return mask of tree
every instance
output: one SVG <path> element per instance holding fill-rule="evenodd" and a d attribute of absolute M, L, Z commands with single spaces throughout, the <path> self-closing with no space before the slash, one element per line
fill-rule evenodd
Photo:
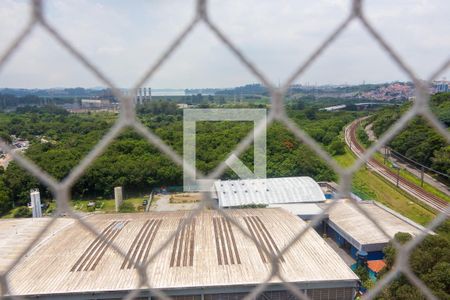
<path fill-rule="evenodd" d="M 300 99 L 296 99 L 293 101 L 292 108 L 292 109 L 297 110 L 303 110 L 305 107 L 305 103 Z"/>
<path fill-rule="evenodd" d="M 434 151 L 433 156 L 431 159 L 433 168 L 445 174 L 450 174 L 450 146 L 448 146 Z"/>
<path fill-rule="evenodd" d="M 6 186 L 0 176 L 0 214 L 6 213 L 7 212 L 12 208 L 12 204 L 10 196 L 10 191 Z"/>
<path fill-rule="evenodd" d="M 0 139 L 9 144 L 13 143 L 12 142 L 12 140 L 10 136 L 7 132 L 3 131 L 0 131 Z"/>
<path fill-rule="evenodd" d="M 315 120 L 316 118 L 316 109 L 312 108 L 308 108 L 305 112 L 305 115 L 308 120 Z"/>
<path fill-rule="evenodd" d="M 345 153 L 345 144 L 342 140 L 338 138 L 339 139 L 334 139 L 332 143 L 329 146 L 329 150 L 332 155 L 341 155 Z"/>
<path fill-rule="evenodd" d="M 411 269 L 432 291 L 439 299 L 450 299 L 450 241 L 448 228 L 450 224 L 446 223 L 438 230 L 439 234 L 427 236 L 412 253 L 409 261 Z M 426 299 L 419 290 L 409 282 L 405 276 L 401 275 L 392 281 L 390 285 L 384 289 L 380 295 L 380 299 Z M 385 269 L 378 274 L 381 279 L 394 265 L 397 251 L 390 242 L 384 249 L 386 265 Z M 394 238 L 401 244 L 404 244 L 412 239 L 411 235 L 407 233 L 397 233 Z"/>
<path fill-rule="evenodd" d="M 436 169 L 444 174 L 448 174 L 450 168 L 448 144 L 443 137 L 422 118 L 416 117 L 409 122 L 406 128 L 393 138 L 389 145 L 396 151 L 405 156 L 422 164 Z M 411 107 L 411 103 L 406 103 L 399 107 L 391 107 L 383 109 L 378 112 L 370 119 L 373 124 L 373 129 L 376 135 L 379 136 L 388 130 L 389 127 L 395 122 Z M 438 118 L 442 122 L 448 126 L 450 125 L 450 93 L 441 93 L 432 96 L 430 103 L 431 109 Z"/>
<path fill-rule="evenodd" d="M 59 114 L 40 109 L 27 108 L 20 113 L 1 114 L 0 131 L 8 135 L 18 132 L 22 135 L 31 134 L 30 146 L 26 151 L 26 155 L 40 167 L 58 180 L 62 180 L 95 145 L 112 125 L 118 116 L 104 113 L 86 114 Z M 124 130 L 88 168 L 72 187 L 72 197 L 76 199 L 101 197 L 108 198 L 113 197 L 113 187 L 119 185 L 136 194 L 148 193 L 153 187 L 176 185 L 182 185 L 182 169 L 136 133 L 131 130 Z M 274 123 L 267 129 L 267 176 L 310 176 L 317 180 L 331 181 L 336 179 L 336 175 L 330 167 L 291 133 L 281 123 Z M 249 122 L 197 122 L 197 167 L 207 174 L 216 167 L 252 129 L 253 124 Z M 150 129 L 180 155 L 183 151 L 183 135 L 182 110 L 178 109 L 175 102 L 155 100 L 138 107 L 138 116 L 142 123 Z M 53 194 L 35 178 L 13 161 L 0 176 L 5 188 L 0 185 L 0 214 L 5 214 L 15 206 L 25 206 L 29 201 L 29 189 L 39 188 L 43 200 L 52 199 Z M 289 110 L 290 117 L 302 128 L 319 142 L 330 148 L 332 152 L 339 153 L 343 148 L 339 142 L 333 142 L 339 135 L 344 125 L 354 119 L 357 115 L 346 112 L 332 113 L 318 112 L 313 108 L 315 120 L 306 119 L 305 110 Z M 253 170 L 253 150 L 251 146 L 240 157 L 249 168 Z M 237 178 L 231 170 L 227 170 L 222 179 Z M 44 136 L 51 141 L 42 144 L 37 136 Z M 241 103 L 240 107 L 249 107 L 255 104 Z M 192 95 L 198 99 L 201 95 Z M 305 107 L 309 105 L 305 99 Z M 217 96 L 219 100 L 225 98 Z"/>
<path fill-rule="evenodd" d="M 368 267 L 363 265 L 358 265 L 354 271 L 354 272 L 359 278 L 361 282 L 364 282 L 370 280 L 369 274 Z"/>

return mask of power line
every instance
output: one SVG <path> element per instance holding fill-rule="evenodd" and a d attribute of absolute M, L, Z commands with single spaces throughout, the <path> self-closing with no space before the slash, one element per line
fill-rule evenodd
<path fill-rule="evenodd" d="M 401 157 L 401 158 L 406 160 L 422 168 L 432 172 L 450 179 L 450 177 L 449 175 L 433 169 L 409 158 L 390 148 L 386 147 L 387 148 L 388 148 L 390 152 L 392 152 L 397 156 Z"/>

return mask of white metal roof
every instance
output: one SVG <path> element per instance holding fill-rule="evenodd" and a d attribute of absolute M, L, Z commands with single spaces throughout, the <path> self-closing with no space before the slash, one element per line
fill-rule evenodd
<path fill-rule="evenodd" d="M 425 228 L 404 217 L 376 202 L 368 201 L 359 202 L 359 207 L 369 213 L 385 231 L 389 236 L 384 235 L 365 215 L 358 210 L 347 200 L 336 200 L 340 201 L 330 209 L 328 223 L 331 227 L 349 240 L 356 248 L 368 251 L 377 251 L 382 249 L 397 232 L 407 232 L 416 237 Z M 325 209 L 328 204 L 323 203 L 319 205 Z"/>
<path fill-rule="evenodd" d="M 325 197 L 318 183 L 309 177 L 285 177 L 281 178 L 253 179 L 220 181 L 216 181 L 214 185 L 221 208 L 222 207 L 230 207 L 257 204 L 292 203 L 307 202 L 320 202 L 325 201 Z"/>
<path fill-rule="evenodd" d="M 313 216 L 321 214 L 324 210 L 317 205 L 318 204 L 312 203 L 278 203 L 276 204 L 271 204 L 267 206 L 270 208 L 281 208 L 291 213 L 292 214 L 299 216 Z"/>

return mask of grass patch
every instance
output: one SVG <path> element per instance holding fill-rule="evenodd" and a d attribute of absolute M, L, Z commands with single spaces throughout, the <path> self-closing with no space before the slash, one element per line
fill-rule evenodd
<path fill-rule="evenodd" d="M 110 199 L 106 200 L 76 200 L 72 201 L 73 208 L 76 210 L 86 212 L 91 212 L 95 211 L 107 213 L 114 213 L 116 212 L 114 199 Z M 134 212 L 144 211 L 142 204 L 144 197 L 140 197 L 136 198 L 131 198 L 124 200 L 124 203 L 130 203 L 134 209 Z M 95 202 L 95 208 L 89 208 L 88 206 L 89 202 Z"/>
<path fill-rule="evenodd" d="M 50 216 L 55 211 L 56 207 L 56 203 L 54 202 L 45 203 L 48 205 L 47 209 L 42 211 L 44 217 L 45 216 Z M 9 219 L 17 217 L 16 213 L 19 207 L 18 207 L 11 209 L 9 212 L 1 216 L 0 219 Z M 30 211 L 30 216 L 28 217 L 31 217 L 31 208 Z"/>
<path fill-rule="evenodd" d="M 3 219 L 9 219 L 14 218 L 14 215 L 15 209 L 10 210 L 7 214 L 5 214 L 0 218 Z"/>
<path fill-rule="evenodd" d="M 169 202 L 172 203 L 178 204 L 181 203 L 193 203 L 201 201 L 201 194 L 199 193 L 175 193 L 170 196 L 170 198 Z"/>
<path fill-rule="evenodd" d="M 418 223 L 424 225 L 431 221 L 435 217 L 434 213 L 416 202 L 416 200 L 378 175 L 363 167 L 355 173 L 352 183 L 352 189 L 354 193 L 360 196 L 364 199 L 372 199 L 377 201 Z M 337 156 L 335 158 L 339 164 L 345 167 L 351 166 L 355 160 L 355 157 L 347 146 L 345 154 Z"/>
<path fill-rule="evenodd" d="M 434 195 L 439 197 L 444 200 L 448 202 L 450 202 L 450 197 L 446 194 L 441 191 L 428 183 L 424 181 L 423 187 L 422 188 L 426 191 Z M 417 185 L 417 186 L 421 186 L 421 181 L 418 177 L 407 170 L 401 168 L 400 172 L 400 176 Z M 375 153 L 374 158 L 378 161 L 382 163 L 384 163 L 384 158 L 382 154 L 380 153 Z M 389 161 L 385 166 L 386 166 L 391 170 L 395 172 L 397 172 L 397 170 L 393 168 L 393 164 Z"/>

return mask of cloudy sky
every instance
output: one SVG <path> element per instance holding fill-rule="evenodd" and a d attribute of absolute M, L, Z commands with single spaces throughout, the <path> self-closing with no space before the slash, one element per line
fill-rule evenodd
<path fill-rule="evenodd" d="M 171 42 L 194 15 L 194 1 L 186 0 L 125 0 L 46 0 L 45 13 L 49 21 L 119 87 L 131 87 Z M 210 1 L 208 8 L 211 18 L 259 69 L 274 83 L 283 82 L 348 14 L 350 7 L 348 0 L 270 0 L 250 0 L 228 1 Z M 421 78 L 426 78 L 445 61 L 450 58 L 450 0 L 365 0 L 365 8 L 368 18 L 389 42 Z M 227 87 L 257 82 L 256 78 L 247 71 L 218 39 L 201 23 L 147 84 L 155 88 Z M 407 79 L 404 73 L 396 66 L 362 27 L 359 23 L 355 21 L 339 38 L 296 82 L 314 84 L 352 84 L 366 82 L 382 82 Z M 93 87 L 103 85 L 56 43 L 39 27 L 0 71 L 0 87 L 31 88 L 68 87 Z M 29 6 L 27 1 L 0 0 L 0 51 L 2 52 L 24 26 L 29 15 Z M 450 78 L 450 69 L 440 76 Z"/>

